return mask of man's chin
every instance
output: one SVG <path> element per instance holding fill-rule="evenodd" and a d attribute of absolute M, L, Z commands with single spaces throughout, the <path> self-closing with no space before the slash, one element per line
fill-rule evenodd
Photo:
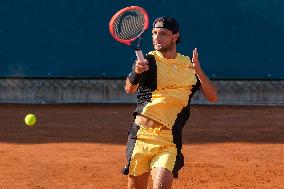
<path fill-rule="evenodd" d="M 154 49 L 158 51 L 161 51 L 163 48 L 160 46 L 154 46 Z"/>

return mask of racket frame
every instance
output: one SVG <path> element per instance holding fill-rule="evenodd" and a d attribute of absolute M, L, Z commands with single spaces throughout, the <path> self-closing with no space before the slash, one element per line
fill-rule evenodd
<path fill-rule="evenodd" d="M 109 23 L 109 30 L 112 36 L 115 40 L 119 42 L 127 45 L 132 46 L 131 43 L 137 39 L 138 39 L 138 42 L 136 48 L 135 46 L 135 50 L 140 50 L 140 48 L 141 38 L 144 32 L 148 29 L 149 25 L 149 17 L 145 9 L 139 6 L 129 6 L 120 10 L 115 14 L 114 14 Z M 143 29 L 139 35 L 134 38 L 130 39 L 121 39 L 116 36 L 114 30 L 114 23 L 117 18 L 124 13 L 131 10 L 137 10 L 137 9 L 142 12 L 142 13 L 144 17 L 144 25 Z"/>

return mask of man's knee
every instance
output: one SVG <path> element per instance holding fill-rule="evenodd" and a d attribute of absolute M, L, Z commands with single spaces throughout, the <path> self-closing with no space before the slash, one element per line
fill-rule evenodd
<path fill-rule="evenodd" d="M 128 178 L 128 189 L 147 189 L 148 181 L 150 173 L 148 172 L 146 173 L 145 173 L 141 175 L 137 176 L 133 176 L 129 175 Z"/>
<path fill-rule="evenodd" d="M 153 189 L 170 189 L 172 185 L 173 180 L 173 176 L 172 172 L 165 168 L 155 168 L 151 171 L 153 182 Z"/>

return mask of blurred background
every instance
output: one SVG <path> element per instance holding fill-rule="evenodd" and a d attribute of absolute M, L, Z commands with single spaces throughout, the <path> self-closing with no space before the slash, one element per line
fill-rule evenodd
<path fill-rule="evenodd" d="M 168 0 L 115 1 L 107 0 L 102 1 L 86 0 L 1 0 L 0 5 L 0 102 L 15 103 L 103 103 L 124 102 L 131 103 L 135 102 L 135 96 L 125 95 L 123 90 L 124 80 L 130 71 L 135 55 L 132 49 L 115 41 L 109 34 L 108 23 L 113 14 L 122 8 L 133 5 L 142 6 L 148 11 L 151 24 L 156 17 L 168 15 L 178 19 L 181 28 L 180 32 L 182 43 L 178 45 L 178 51 L 191 57 L 193 48 L 198 47 L 202 67 L 218 88 L 221 96 L 219 104 L 284 104 L 284 78 L 284 0 L 240 0 L 236 1 L 220 0 L 182 0 L 178 1 Z M 144 36 L 142 49 L 145 53 L 152 50 L 151 33 L 151 26 Z M 207 103 L 198 92 L 192 102 L 202 104 Z"/>

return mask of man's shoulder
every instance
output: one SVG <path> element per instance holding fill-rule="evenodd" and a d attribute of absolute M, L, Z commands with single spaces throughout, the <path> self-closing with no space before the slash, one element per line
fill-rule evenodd
<path fill-rule="evenodd" d="M 148 61 L 152 63 L 155 62 L 155 51 L 151 51 L 147 53 L 145 57 Z"/>
<path fill-rule="evenodd" d="M 156 51 L 150 51 L 145 55 L 148 56 L 155 56 L 156 55 Z"/>
<path fill-rule="evenodd" d="M 177 58 L 182 61 L 185 62 L 191 63 L 191 60 L 189 56 L 184 55 L 180 53 L 179 52 Z"/>

